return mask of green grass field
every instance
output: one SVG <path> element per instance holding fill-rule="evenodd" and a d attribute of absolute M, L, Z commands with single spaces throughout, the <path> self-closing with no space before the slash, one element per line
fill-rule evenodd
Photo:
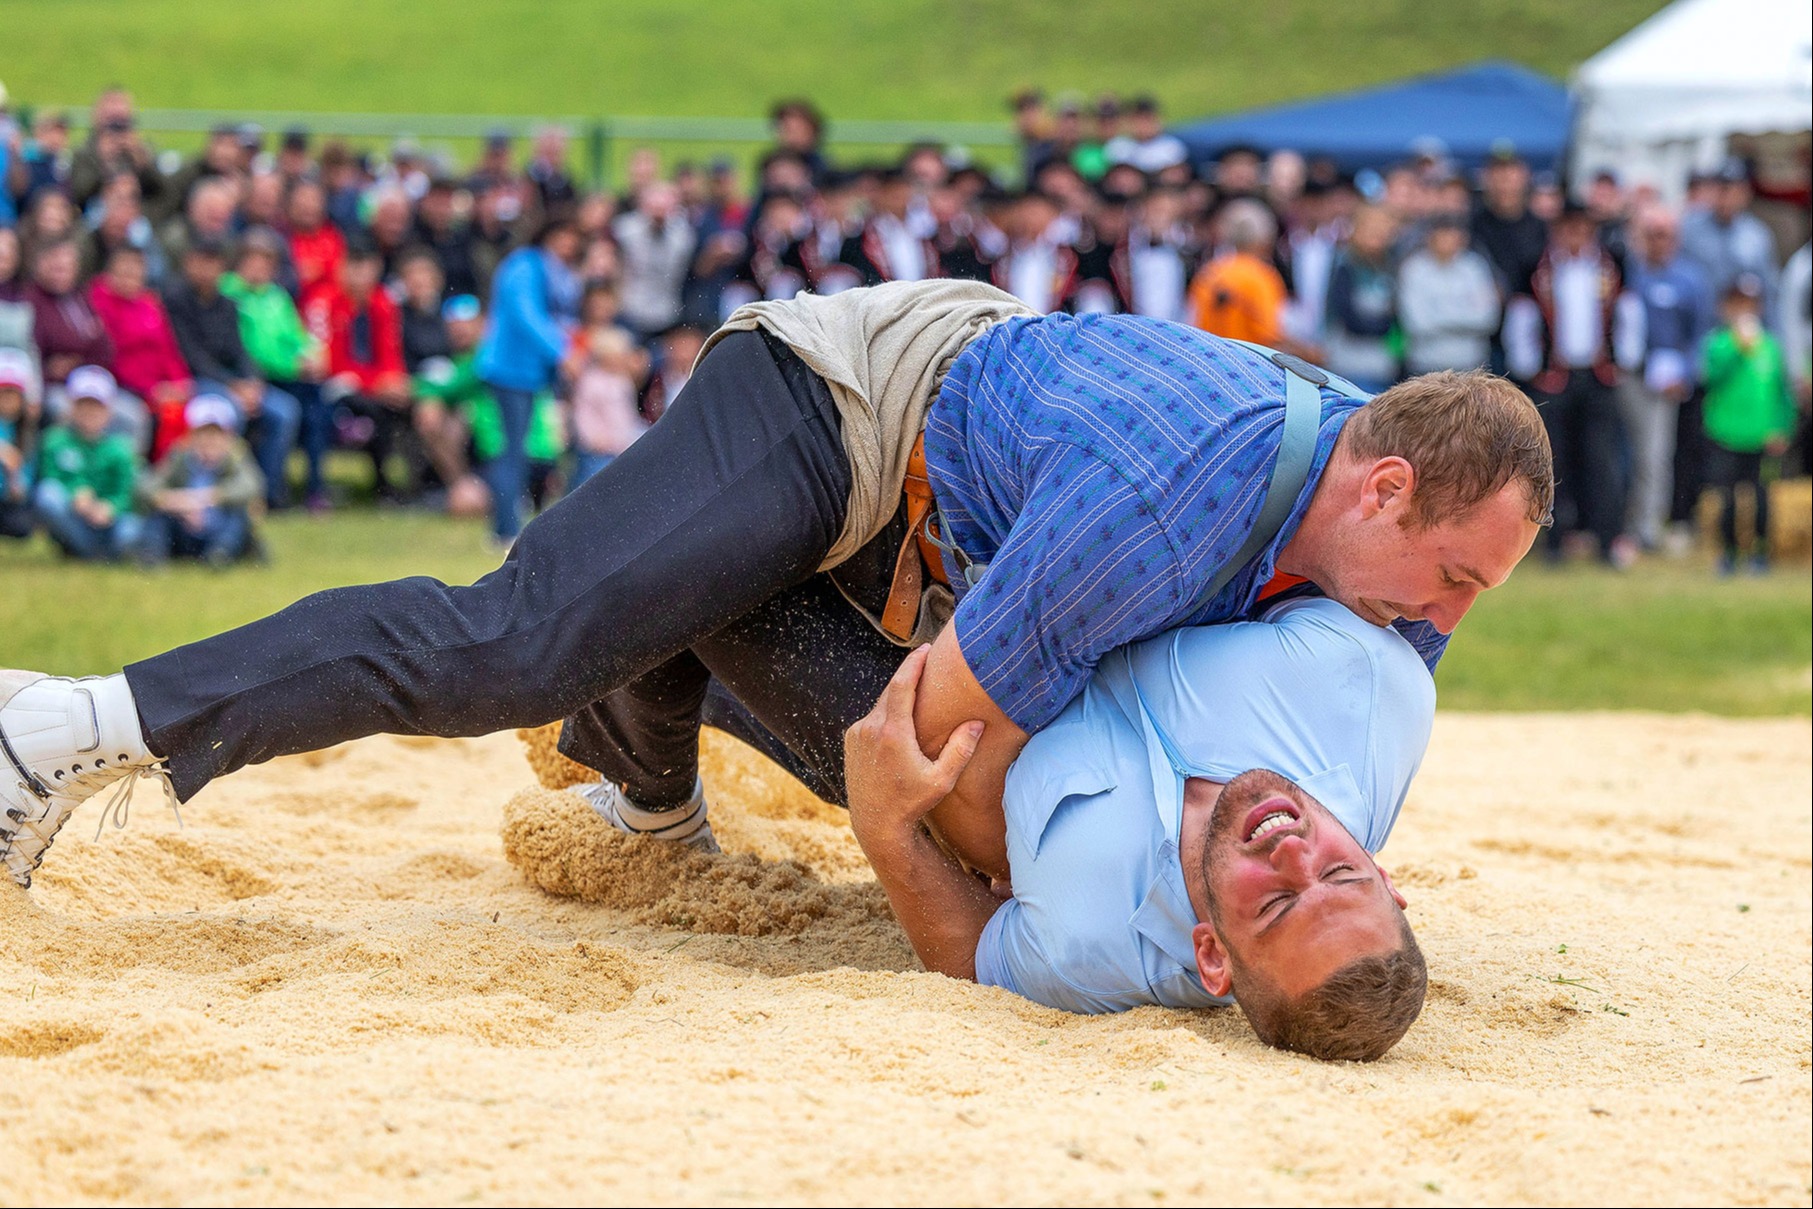
<path fill-rule="evenodd" d="M 1788 568 L 1761 579 L 1716 580 L 1699 564 L 1650 564 L 1625 577 L 1584 567 L 1554 570 L 1532 563 L 1477 605 L 1440 670 L 1441 701 L 1445 708 L 1526 710 L 1645 709 L 1746 715 L 1813 712 L 1809 675 L 1813 629 L 1813 587 L 1804 568 Z M 285 516 L 268 527 L 274 562 L 220 574 L 183 566 L 152 575 L 126 569 L 63 564 L 41 538 L 26 548 L 0 542 L 0 666 L 23 666 L 64 673 L 97 673 L 274 611 L 311 590 L 419 573 L 467 583 L 496 565 L 479 527 L 416 514 L 355 510 L 324 520 Z"/>
<path fill-rule="evenodd" d="M 16 99 L 77 105 L 109 82 L 123 82 L 151 107 L 503 114 L 759 116 L 777 95 L 813 95 L 835 119 L 1003 120 L 1003 98 L 1017 86 L 1156 93 L 1181 118 L 1353 87 L 1487 57 L 1512 59 L 1559 77 L 1660 7 L 1660 0 L 1482 0 L 1434 5 L 1405 0 L 1289 0 L 1265 5 L 1232 0 L 1147 0 L 1137 6 L 1038 0 L 722 0 L 711 3 L 469 0 L 454 6 L 423 0 L 320 0 L 288 5 L 230 0 L 0 0 L 0 75 Z"/>

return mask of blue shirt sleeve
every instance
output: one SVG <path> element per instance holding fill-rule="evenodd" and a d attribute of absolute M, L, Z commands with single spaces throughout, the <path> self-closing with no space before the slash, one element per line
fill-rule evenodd
<path fill-rule="evenodd" d="M 1079 990 L 1060 976 L 1037 942 L 1031 914 L 1018 899 L 1010 899 L 1000 906 L 983 930 L 974 959 L 978 984 L 998 987 L 1048 1007 L 1080 1014 L 1095 1014 L 1124 1010 L 1145 1001 L 1117 1002 Z"/>
<path fill-rule="evenodd" d="M 1034 490 L 980 583 L 966 592 L 958 603 L 952 622 L 965 659 L 992 700 L 1018 725 L 1029 732 L 1043 728 L 1076 696 L 1103 654 L 1173 624 L 1180 605 L 1180 567 L 1171 542 L 1136 489 L 1110 465 L 1092 458 L 1079 460 L 1072 474 Z"/>

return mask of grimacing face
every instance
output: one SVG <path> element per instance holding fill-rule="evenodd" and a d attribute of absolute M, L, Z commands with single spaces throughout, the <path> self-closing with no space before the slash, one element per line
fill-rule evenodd
<path fill-rule="evenodd" d="M 1211 993 L 1226 994 L 1236 980 L 1258 976 L 1289 999 L 1310 991 L 1354 959 L 1396 950 L 1401 942 L 1400 913 L 1405 901 L 1368 852 L 1321 803 L 1275 771 L 1256 769 L 1241 774 L 1224 785 L 1210 820 L 1204 862 L 1210 919 L 1196 928 L 1199 971 Z"/>

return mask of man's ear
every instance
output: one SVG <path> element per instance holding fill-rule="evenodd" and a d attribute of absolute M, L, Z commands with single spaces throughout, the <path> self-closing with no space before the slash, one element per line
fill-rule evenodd
<path fill-rule="evenodd" d="M 1361 509 L 1366 519 L 1386 510 L 1395 503 L 1401 507 L 1407 504 L 1416 484 L 1415 471 L 1409 462 L 1400 457 L 1393 455 L 1379 459 L 1366 474 L 1362 487 Z"/>
<path fill-rule="evenodd" d="M 1228 954 L 1212 924 L 1200 921 L 1192 930 L 1192 940 L 1198 972 L 1204 987 L 1210 994 L 1220 997 L 1229 996 L 1232 988 L 1232 975 Z"/>
<path fill-rule="evenodd" d="M 1374 865 L 1391 897 L 1401 911 L 1408 906 L 1407 898 L 1397 889 L 1389 873 L 1384 867 Z"/>

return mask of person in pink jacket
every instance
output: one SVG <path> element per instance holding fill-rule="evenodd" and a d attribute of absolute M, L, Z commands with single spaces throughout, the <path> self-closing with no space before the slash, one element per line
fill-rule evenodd
<path fill-rule="evenodd" d="M 157 427 L 156 442 L 159 453 L 168 442 L 181 435 L 182 425 L 170 423 L 193 393 L 193 382 L 158 293 L 148 288 L 145 254 L 135 246 L 121 245 L 110 250 L 103 272 L 89 286 L 89 302 L 114 345 L 113 371 L 120 388 L 138 397 L 149 407 Z"/>

